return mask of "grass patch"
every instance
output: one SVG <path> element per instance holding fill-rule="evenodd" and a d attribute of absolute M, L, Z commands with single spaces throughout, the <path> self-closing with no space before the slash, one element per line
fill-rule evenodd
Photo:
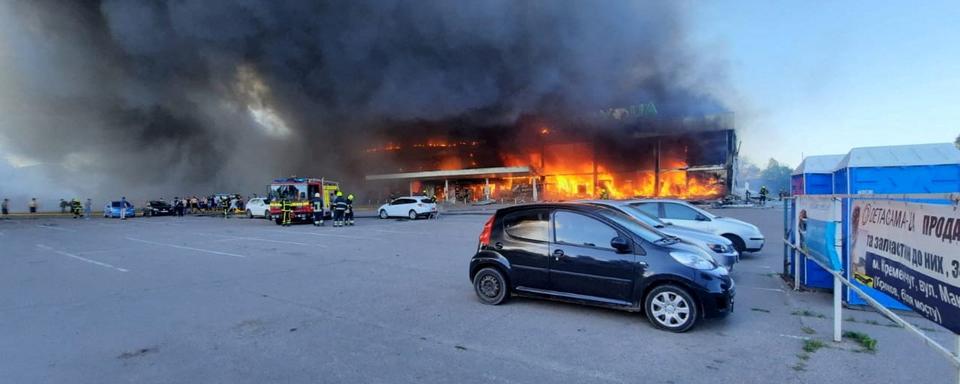
<path fill-rule="evenodd" d="M 791 367 L 794 370 L 799 372 L 800 371 L 806 371 L 806 364 L 802 362 L 798 362 L 798 363 Z"/>
<path fill-rule="evenodd" d="M 868 334 L 860 332 L 850 331 L 845 331 L 842 336 L 853 340 L 859 344 L 863 349 L 864 351 L 871 352 L 875 352 L 877 349 L 877 340 L 872 338 Z"/>
<path fill-rule="evenodd" d="M 802 361 L 806 361 L 810 359 L 810 355 L 807 353 L 801 353 L 796 356 Z"/>
<path fill-rule="evenodd" d="M 765 309 L 761 308 L 757 308 L 753 307 L 755 308 L 751 308 L 751 311 L 767 313 L 769 313 L 772 311 Z"/>
<path fill-rule="evenodd" d="M 809 317 L 820 318 L 826 318 L 826 316 L 822 314 L 812 311 L 804 309 L 805 310 L 796 310 L 791 313 L 792 315 L 799 316 Z"/>
<path fill-rule="evenodd" d="M 806 334 L 815 334 L 816 332 L 814 329 L 808 326 L 804 326 L 800 329 Z"/>
<path fill-rule="evenodd" d="M 826 344 L 822 341 L 814 339 L 804 340 L 803 350 L 808 353 L 814 353 L 818 350 L 822 348 L 826 347 Z"/>

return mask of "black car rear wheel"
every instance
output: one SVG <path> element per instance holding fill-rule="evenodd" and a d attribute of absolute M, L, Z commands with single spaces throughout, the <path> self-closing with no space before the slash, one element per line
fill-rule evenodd
<path fill-rule="evenodd" d="M 495 268 L 489 267 L 480 270 L 474 277 L 473 281 L 476 293 L 479 298 L 484 304 L 493 305 L 498 305 L 506 301 L 510 297 L 509 289 L 509 285 L 501 272 Z"/>
<path fill-rule="evenodd" d="M 249 219 L 253 219 L 254 217 L 251 210 L 248 209 L 246 212 L 247 216 Z"/>
<path fill-rule="evenodd" d="M 673 332 L 682 333 L 692 328 L 696 323 L 698 316 L 697 306 L 691 295 L 683 288 L 673 285 L 664 285 L 655 288 L 649 292 L 645 300 L 645 311 L 648 319 L 655 327 Z"/>
<path fill-rule="evenodd" d="M 381 219 L 387 219 L 388 217 L 388 215 L 386 211 L 381 209 L 379 213 L 380 220 Z"/>

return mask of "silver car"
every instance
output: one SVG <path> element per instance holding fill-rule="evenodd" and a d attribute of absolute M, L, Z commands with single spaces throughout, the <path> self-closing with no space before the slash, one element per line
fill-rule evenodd
<path fill-rule="evenodd" d="M 730 240 L 724 237 L 690 228 L 670 224 L 648 214 L 635 206 L 630 205 L 631 201 L 600 200 L 583 201 L 586 203 L 604 206 L 621 212 L 657 229 L 665 234 L 683 239 L 696 244 L 709 251 L 717 264 L 724 266 L 728 271 L 732 271 L 733 267 L 739 260 L 739 254 Z"/>

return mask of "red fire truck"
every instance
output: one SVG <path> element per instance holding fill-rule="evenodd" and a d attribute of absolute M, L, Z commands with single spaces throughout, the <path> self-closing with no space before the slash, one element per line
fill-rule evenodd
<path fill-rule="evenodd" d="M 274 179 L 270 185 L 268 193 L 271 197 L 270 208 L 271 219 L 278 224 L 282 224 L 280 199 L 285 198 L 291 201 L 293 212 L 292 222 L 312 222 L 313 210 L 310 200 L 316 193 L 320 193 L 324 203 L 324 220 L 333 218 L 330 209 L 331 197 L 339 188 L 339 182 L 319 178 L 290 177 Z"/>

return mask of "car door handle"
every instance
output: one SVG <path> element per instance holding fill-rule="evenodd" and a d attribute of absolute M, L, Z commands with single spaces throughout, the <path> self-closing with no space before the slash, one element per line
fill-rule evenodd
<path fill-rule="evenodd" d="M 495 248 L 499 250 L 503 248 L 503 244 L 500 242 L 496 242 L 494 245 Z"/>
<path fill-rule="evenodd" d="M 564 251 L 560 249 L 558 249 L 553 252 L 553 255 L 555 259 L 555 260 L 559 260 L 559 258 L 564 256 Z"/>
<path fill-rule="evenodd" d="M 641 262 L 636 263 L 641 267 L 648 267 L 648 263 L 646 262 L 641 261 Z"/>

